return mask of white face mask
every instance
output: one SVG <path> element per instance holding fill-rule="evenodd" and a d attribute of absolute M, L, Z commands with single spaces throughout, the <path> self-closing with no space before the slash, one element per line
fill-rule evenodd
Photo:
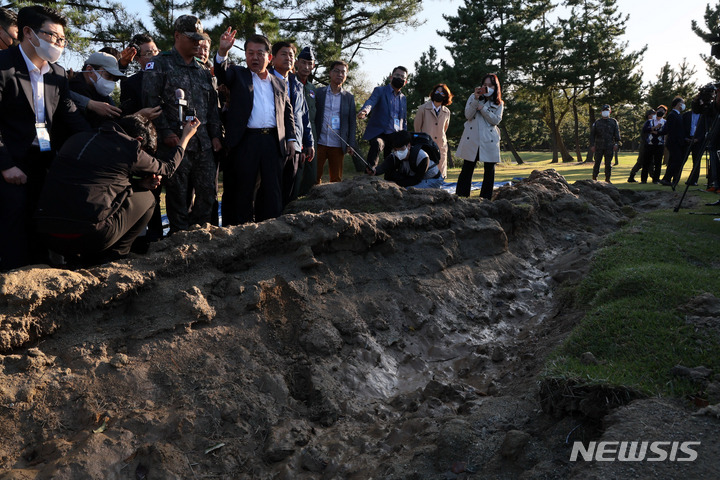
<path fill-rule="evenodd" d="M 610 115 L 610 111 L 604 110 L 606 111 L 602 111 L 602 114 L 601 112 L 603 118 L 608 118 Z"/>
<path fill-rule="evenodd" d="M 409 150 L 408 148 L 405 148 L 401 150 L 394 151 L 394 155 L 400 160 L 404 160 L 407 157 Z"/>
<path fill-rule="evenodd" d="M 92 81 L 98 94 L 104 96 L 108 96 L 114 91 L 116 83 L 114 81 L 108 80 L 102 77 L 98 71 L 93 71 L 95 77 Z"/>
<path fill-rule="evenodd" d="M 63 48 L 39 38 L 33 30 L 34 37 L 39 41 L 39 46 L 32 45 L 35 49 L 36 53 L 41 59 L 50 63 L 55 63 L 59 59 L 63 52 Z"/>
<path fill-rule="evenodd" d="M 686 104 L 684 103 L 680 103 L 679 105 L 680 111 L 684 111 L 686 107 Z"/>
<path fill-rule="evenodd" d="M 490 87 L 488 87 L 487 92 L 483 94 L 485 97 L 489 97 L 493 95 L 494 91 L 495 91 L 494 88 Z"/>

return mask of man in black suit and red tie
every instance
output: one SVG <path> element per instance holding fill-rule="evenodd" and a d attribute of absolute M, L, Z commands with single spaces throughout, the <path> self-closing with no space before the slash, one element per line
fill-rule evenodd
<path fill-rule="evenodd" d="M 245 49 L 247 68 L 235 65 L 229 67 L 227 55 L 235 40 L 236 32 L 229 27 L 221 36 L 214 69 L 218 82 L 228 87 L 230 91 L 230 105 L 226 120 L 226 136 L 228 140 L 229 154 L 224 165 L 222 211 L 224 226 L 239 224 L 278 217 L 282 212 L 282 179 L 283 169 L 287 161 L 292 161 L 299 149 L 296 141 L 292 107 L 283 81 L 268 71 L 267 67 L 272 58 L 269 39 L 261 35 L 254 35 L 245 40 Z"/>
<path fill-rule="evenodd" d="M 43 260 L 43 248 L 38 236 L 34 234 L 31 221 L 48 167 L 63 139 L 54 133 L 53 128 L 62 125 L 67 132 L 74 133 L 91 129 L 71 100 L 67 77 L 64 69 L 56 64 L 66 44 L 64 31 L 67 21 L 60 13 L 48 7 L 36 5 L 22 8 L 18 14 L 18 36 L 21 44 L 0 52 L 0 125 L 0 233 L 0 272 Z"/>

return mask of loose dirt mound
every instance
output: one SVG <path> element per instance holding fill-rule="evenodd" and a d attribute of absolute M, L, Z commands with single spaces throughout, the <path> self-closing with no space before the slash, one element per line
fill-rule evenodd
<path fill-rule="evenodd" d="M 553 295 L 559 284 L 580 279 L 599 240 L 636 213 L 627 200 L 650 206 L 660 200 L 618 192 L 613 186 L 584 180 L 571 186 L 553 171 L 535 172 L 527 181 L 499 190 L 494 202 L 460 199 L 442 191 L 405 190 L 377 179 L 365 178 L 316 188 L 280 219 L 233 228 L 208 227 L 175 235 L 161 243 L 149 255 L 81 271 L 29 268 L 0 276 L 0 447 L 0 464 L 7 479 L 344 478 L 464 478 L 476 472 L 478 478 L 549 478 L 569 475 L 569 447 L 561 442 L 578 422 L 569 418 L 557 420 L 538 412 L 535 380 L 547 352 L 559 342 L 579 318 L 577 313 L 564 311 Z"/>

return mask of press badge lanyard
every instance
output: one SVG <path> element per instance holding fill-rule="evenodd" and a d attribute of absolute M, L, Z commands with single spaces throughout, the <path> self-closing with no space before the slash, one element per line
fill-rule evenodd
<path fill-rule="evenodd" d="M 331 115 L 335 111 L 334 106 L 335 96 L 331 90 L 330 86 L 327 87 L 328 91 L 326 95 L 330 97 L 331 116 L 331 129 L 339 131 L 340 129 L 340 115 Z"/>
<path fill-rule="evenodd" d="M 41 122 L 39 111 L 41 109 L 45 110 L 44 94 L 41 101 L 43 102 L 33 100 L 35 107 L 35 115 L 36 121 L 35 125 L 39 148 L 41 152 L 46 152 L 51 150 L 50 137 L 46 122 Z M 44 82 L 36 82 L 36 88 L 44 90 Z M 32 93 L 36 96 L 36 91 Z"/>

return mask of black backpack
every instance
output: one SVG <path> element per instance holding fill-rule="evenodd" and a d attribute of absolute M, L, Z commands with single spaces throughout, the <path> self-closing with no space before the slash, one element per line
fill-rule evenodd
<path fill-rule="evenodd" d="M 412 137 L 411 144 L 411 153 L 417 155 L 417 151 L 420 149 L 424 150 L 435 164 L 439 164 L 440 158 L 440 153 L 439 148 L 429 134 L 421 132 L 411 132 Z"/>

